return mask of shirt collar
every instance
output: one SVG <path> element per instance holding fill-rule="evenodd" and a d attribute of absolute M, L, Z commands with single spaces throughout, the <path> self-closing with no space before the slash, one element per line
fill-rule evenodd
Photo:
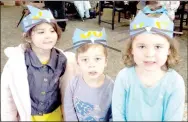
<path fill-rule="evenodd" d="M 48 63 L 46 65 L 50 66 L 53 70 L 55 70 L 57 65 L 58 55 L 58 54 L 55 48 L 54 47 L 51 51 L 51 54 L 50 59 Z"/>
<path fill-rule="evenodd" d="M 67 60 L 65 55 L 58 50 L 54 48 L 52 48 L 51 53 L 51 55 L 49 61 L 46 65 L 53 69 L 55 71 L 56 69 L 61 67 L 60 65 L 65 63 L 66 61 Z M 43 66 L 44 66 L 40 61 L 36 55 L 32 50 L 33 49 L 30 48 L 26 49 L 25 56 L 26 64 L 27 66 L 31 65 L 35 67 L 39 68 Z"/>

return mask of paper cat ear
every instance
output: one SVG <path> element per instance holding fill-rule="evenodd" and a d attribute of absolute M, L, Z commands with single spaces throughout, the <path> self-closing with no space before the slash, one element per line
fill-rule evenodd
<path fill-rule="evenodd" d="M 25 33 L 26 32 L 32 28 L 34 26 L 38 24 L 43 22 L 47 22 L 51 23 L 52 22 L 67 21 L 69 19 L 55 19 L 53 16 L 53 15 L 49 9 L 47 10 L 42 10 L 32 6 L 28 5 L 27 4 L 28 10 L 31 12 L 26 16 L 24 17 L 21 23 L 22 27 L 22 29 Z"/>
<path fill-rule="evenodd" d="M 86 32 L 78 28 L 75 29 L 72 39 L 73 43 L 73 44 L 79 41 L 80 39 L 81 41 L 81 34 Z"/>

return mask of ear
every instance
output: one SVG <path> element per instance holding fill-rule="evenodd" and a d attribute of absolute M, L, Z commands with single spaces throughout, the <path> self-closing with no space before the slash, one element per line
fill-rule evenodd
<path fill-rule="evenodd" d="M 26 33 L 24 33 L 26 32 L 22 33 L 22 35 L 26 42 L 31 43 L 32 42 L 31 39 L 30 39 L 26 37 Z"/>
<path fill-rule="evenodd" d="M 169 48 L 168 50 L 168 55 L 172 54 L 171 53 L 171 50 Z"/>
<path fill-rule="evenodd" d="M 23 31 L 22 36 L 25 37 L 26 35 L 25 31 L 24 33 Z"/>
<path fill-rule="evenodd" d="M 76 62 L 79 67 L 79 62 L 77 58 L 76 61 Z"/>
<path fill-rule="evenodd" d="M 132 48 L 128 50 L 130 51 L 129 52 L 133 55 L 134 55 L 134 52 Z"/>
<path fill-rule="evenodd" d="M 108 59 L 106 57 L 105 63 L 105 67 L 107 67 L 107 65 Z"/>

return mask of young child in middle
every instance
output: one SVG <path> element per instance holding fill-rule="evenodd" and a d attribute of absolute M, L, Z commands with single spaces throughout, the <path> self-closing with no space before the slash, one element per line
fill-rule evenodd
<path fill-rule="evenodd" d="M 83 31 L 79 29 L 76 29 L 73 36 L 73 40 L 74 46 L 73 48 L 77 48 L 76 51 L 76 56 L 77 62 L 80 68 L 81 73 L 77 76 L 71 81 L 68 84 L 65 90 L 65 96 L 63 105 L 64 113 L 64 120 L 67 121 L 107 121 L 112 120 L 111 105 L 112 94 L 113 90 L 114 82 L 111 78 L 103 73 L 104 69 L 107 65 L 107 51 L 106 47 L 108 47 L 117 51 L 117 49 L 115 49 L 106 45 L 106 37 L 105 30 L 99 31 Z"/>

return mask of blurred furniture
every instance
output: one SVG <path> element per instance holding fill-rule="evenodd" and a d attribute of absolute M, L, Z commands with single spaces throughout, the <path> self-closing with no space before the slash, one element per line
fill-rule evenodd
<path fill-rule="evenodd" d="M 178 15 L 179 20 L 180 18 L 180 22 L 179 31 L 182 32 L 183 28 L 184 30 L 183 25 L 185 21 L 187 26 L 188 24 L 188 8 L 185 6 L 188 6 L 188 1 L 181 1 L 180 6 L 176 13 L 176 15 Z M 186 19 L 185 17 L 186 14 Z"/>
<path fill-rule="evenodd" d="M 117 8 L 115 7 L 115 3 L 114 1 L 112 5 L 109 3 L 104 3 L 102 6 L 101 1 L 99 1 L 99 12 L 98 23 L 100 26 L 101 22 L 103 22 L 109 24 L 111 24 L 112 28 L 113 31 L 114 29 L 114 25 L 115 13 L 117 10 L 118 14 L 118 22 L 120 22 L 120 12 L 123 11 L 123 8 Z M 110 22 L 106 22 L 108 21 L 101 20 L 101 16 L 102 8 L 100 7 L 103 7 L 103 9 L 108 8 L 112 9 L 112 21 Z"/>
<path fill-rule="evenodd" d="M 120 22 L 121 17 L 121 13 L 124 13 L 124 19 L 127 13 L 131 14 L 130 15 L 129 17 L 133 16 L 131 15 L 136 15 L 136 7 L 137 1 L 129 1 L 129 5 L 125 5 L 124 2 L 125 1 L 108 1 L 110 2 L 106 1 L 99 1 L 99 10 L 98 14 L 99 12 L 98 23 L 100 26 L 101 22 L 109 24 L 111 24 L 112 30 L 114 30 L 115 20 L 115 15 L 117 11 L 118 13 L 118 22 Z M 111 22 L 106 21 L 102 20 L 101 19 L 101 15 L 102 9 L 106 9 L 105 8 L 112 9 L 112 17 Z M 102 5 L 100 4 L 103 2 L 105 3 Z M 102 8 L 100 7 L 104 7 Z"/>
<path fill-rule="evenodd" d="M 2 0 L 1 3 L 5 6 L 15 6 L 15 1 Z"/>
<path fill-rule="evenodd" d="M 50 9 L 55 19 L 65 19 L 66 15 L 65 17 L 65 1 L 44 1 L 45 7 L 46 8 Z M 66 27 L 66 25 L 67 25 L 65 21 L 61 22 L 57 22 L 57 23 L 60 27 L 62 30 L 63 31 L 65 31 Z"/>

